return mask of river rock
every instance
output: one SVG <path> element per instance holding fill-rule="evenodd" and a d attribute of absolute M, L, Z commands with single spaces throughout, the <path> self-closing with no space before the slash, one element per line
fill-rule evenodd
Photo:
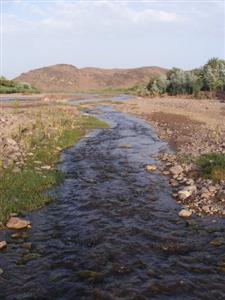
<path fill-rule="evenodd" d="M 186 218 L 191 216 L 192 214 L 192 212 L 186 209 L 182 209 L 179 213 L 178 215 L 183 218 Z"/>
<path fill-rule="evenodd" d="M 180 175 L 183 171 L 183 169 L 180 165 L 176 165 L 174 166 L 169 169 L 170 173 L 176 176 Z"/>
<path fill-rule="evenodd" d="M 0 250 L 4 249 L 7 245 L 6 241 L 0 241 Z"/>
<path fill-rule="evenodd" d="M 190 185 L 192 186 L 187 186 L 182 190 L 178 192 L 178 195 L 180 200 L 184 200 L 188 198 L 193 194 L 195 193 L 197 189 L 195 185 Z"/>
<path fill-rule="evenodd" d="M 154 172 L 157 168 L 157 166 L 155 165 L 146 165 L 145 170 L 146 168 L 146 171 L 150 172 Z"/>
<path fill-rule="evenodd" d="M 163 171 L 162 174 L 166 176 L 170 174 L 170 172 L 168 171 Z"/>
<path fill-rule="evenodd" d="M 194 184 L 194 180 L 192 179 L 186 179 L 188 180 L 184 183 L 187 185 L 193 185 Z"/>
<path fill-rule="evenodd" d="M 7 223 L 6 222 L 6 227 L 10 229 L 21 229 L 29 227 L 30 223 L 30 221 L 26 220 L 16 217 L 11 217 Z"/>

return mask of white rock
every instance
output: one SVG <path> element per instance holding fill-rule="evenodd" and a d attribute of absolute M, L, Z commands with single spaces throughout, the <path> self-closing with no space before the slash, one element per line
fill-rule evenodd
<path fill-rule="evenodd" d="M 147 170 L 145 171 L 152 172 L 154 171 L 157 170 L 157 166 L 155 165 L 146 165 L 145 169 Z"/>
<path fill-rule="evenodd" d="M 190 185 L 192 186 L 187 186 L 182 190 L 178 192 L 178 195 L 180 200 L 184 200 L 186 199 L 196 192 L 197 189 L 195 185 Z"/>
<path fill-rule="evenodd" d="M 192 212 L 186 209 L 182 209 L 179 213 L 178 215 L 183 218 L 186 218 L 191 216 L 192 214 Z"/>

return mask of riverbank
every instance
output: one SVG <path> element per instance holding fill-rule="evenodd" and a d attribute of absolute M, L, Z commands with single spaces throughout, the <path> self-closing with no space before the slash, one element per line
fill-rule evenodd
<path fill-rule="evenodd" d="M 60 154 L 63 149 L 71 146 L 86 134 L 90 130 L 96 128 L 105 128 L 106 124 L 93 117 L 87 116 L 83 116 L 75 107 L 52 101 L 21 101 L 12 103 L 6 102 L 1 104 L 0 131 L 0 174 L 1 178 L 0 185 L 0 221 L 2 227 L 9 216 L 38 208 L 51 201 L 50 196 L 43 193 L 43 191 L 58 183 L 63 177 L 56 167 Z"/>
<path fill-rule="evenodd" d="M 162 174 L 170 177 L 170 183 L 173 188 L 173 195 L 177 202 L 192 213 L 199 215 L 220 215 L 225 216 L 225 157 L 225 104 L 217 100 L 210 100 L 206 99 L 202 100 L 173 97 L 151 98 L 142 98 L 138 97 L 121 104 L 117 103 L 113 105 L 115 109 L 132 114 L 149 122 L 156 130 L 159 137 L 169 143 L 175 154 L 163 154 L 158 157 L 163 162 L 162 169 Z M 214 153 L 212 156 L 208 154 Z"/>

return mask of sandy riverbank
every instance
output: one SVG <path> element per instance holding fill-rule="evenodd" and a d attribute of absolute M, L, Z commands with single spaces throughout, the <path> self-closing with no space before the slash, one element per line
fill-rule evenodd
<path fill-rule="evenodd" d="M 196 154 L 212 151 L 221 147 L 225 141 L 225 104 L 217 100 L 203 100 L 176 98 L 178 97 L 165 97 L 161 98 L 136 98 L 119 105 L 113 105 L 119 110 L 139 116 L 152 124 L 156 129 L 160 137 L 170 142 L 174 146 L 178 152 L 182 152 Z"/>

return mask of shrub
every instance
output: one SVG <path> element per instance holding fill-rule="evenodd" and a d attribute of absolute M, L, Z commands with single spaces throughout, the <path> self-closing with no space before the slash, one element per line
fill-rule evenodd
<path fill-rule="evenodd" d="M 201 175 L 206 178 L 211 179 L 217 182 L 222 181 L 220 180 L 225 180 L 225 156 L 224 154 L 216 153 L 212 153 L 208 154 L 205 154 L 201 156 L 197 159 L 197 164 L 200 170 Z"/>
<path fill-rule="evenodd" d="M 156 95 L 160 95 L 166 93 L 168 87 L 169 81 L 167 80 L 167 76 L 163 75 L 160 76 L 152 79 L 147 86 L 147 90 L 149 91 L 151 95 L 155 96 Z"/>
<path fill-rule="evenodd" d="M 208 61 L 208 62 L 202 69 L 202 75 L 204 87 L 204 90 L 213 91 L 225 91 L 225 60 L 220 60 L 217 58 L 213 58 Z"/>

